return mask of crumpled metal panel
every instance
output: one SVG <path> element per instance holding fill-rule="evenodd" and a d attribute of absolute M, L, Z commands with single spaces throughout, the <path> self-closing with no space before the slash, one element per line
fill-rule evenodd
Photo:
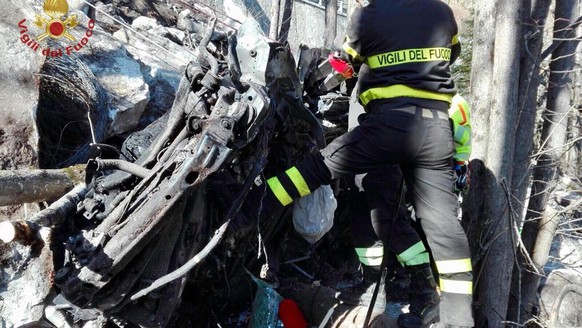
<path fill-rule="evenodd" d="M 264 38 L 262 32 L 258 23 L 251 19 L 247 19 L 242 25 L 238 32 L 238 42 L 236 48 L 237 55 L 242 75 L 240 79 L 241 82 L 252 82 L 264 86 L 266 85 L 265 74 L 268 62 L 270 50 L 270 46 Z"/>

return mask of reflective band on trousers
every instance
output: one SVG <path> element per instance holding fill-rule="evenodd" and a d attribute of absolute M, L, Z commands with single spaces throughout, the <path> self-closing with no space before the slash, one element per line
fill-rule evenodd
<path fill-rule="evenodd" d="M 400 97 L 408 97 L 443 101 L 450 103 L 453 96 L 449 94 L 445 94 L 437 92 L 418 89 L 403 85 L 397 84 L 399 85 L 394 85 L 374 88 L 368 89 L 361 93 L 359 97 L 363 105 L 367 105 L 371 100 L 386 99 Z"/>
<path fill-rule="evenodd" d="M 371 247 L 369 248 L 355 248 L 355 250 L 361 263 L 368 266 L 377 266 L 381 265 L 383 254 L 383 247 Z"/>
<path fill-rule="evenodd" d="M 296 188 L 299 193 L 301 197 L 305 196 L 311 193 L 311 192 L 307 184 L 299 171 L 296 167 L 292 167 L 286 171 L 286 173 Z"/>
<path fill-rule="evenodd" d="M 418 254 L 413 258 L 407 261 L 403 261 L 399 259 L 400 263 L 406 266 L 413 266 L 417 265 L 426 264 L 430 262 L 430 258 L 428 252 L 425 251 L 424 253 Z"/>
<path fill-rule="evenodd" d="M 366 62 L 371 69 L 375 69 L 385 67 L 402 64 L 418 62 L 437 61 L 443 61 L 447 62 L 450 61 L 451 55 L 451 48 L 439 47 L 437 48 L 428 48 L 406 49 L 388 52 L 367 57 Z"/>
<path fill-rule="evenodd" d="M 417 243 L 410 247 L 405 251 L 397 255 L 398 261 L 403 264 L 407 266 L 419 265 L 422 264 L 429 263 L 430 259 L 425 247 L 422 241 L 417 242 Z"/>
<path fill-rule="evenodd" d="M 285 206 L 293 202 L 293 200 L 282 185 L 277 177 L 273 177 L 269 179 L 268 178 L 267 183 L 269 187 L 275 196 L 283 206 Z"/>
<path fill-rule="evenodd" d="M 464 259 L 439 261 L 436 261 L 436 264 L 439 274 L 450 274 L 455 273 L 468 272 L 472 271 L 472 267 L 471 260 L 468 258 Z"/>
<path fill-rule="evenodd" d="M 451 293 L 472 295 L 473 287 L 472 281 L 448 280 L 450 279 L 440 279 L 439 284 L 441 291 Z"/>

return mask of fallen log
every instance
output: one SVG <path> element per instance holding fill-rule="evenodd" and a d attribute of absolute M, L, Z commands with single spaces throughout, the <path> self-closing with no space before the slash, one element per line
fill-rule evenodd
<path fill-rule="evenodd" d="M 37 239 L 36 235 L 36 231 L 25 221 L 20 220 L 18 221 L 6 221 L 0 222 L 0 238 L 4 243 L 8 243 L 16 240 L 26 245 L 33 244 Z"/>
<path fill-rule="evenodd" d="M 84 198 L 87 192 L 87 186 L 83 183 L 78 185 L 62 197 L 43 210 L 24 220 L 4 221 L 0 223 L 0 239 L 5 243 L 15 241 L 25 245 L 30 245 L 43 239 L 39 234 L 43 227 L 51 228 L 59 225 L 63 223 L 67 216 L 76 211 L 77 204 Z"/>
<path fill-rule="evenodd" d="M 85 183 L 81 183 L 60 198 L 45 209 L 28 218 L 28 221 L 32 222 L 36 225 L 43 227 L 53 227 L 58 226 L 63 223 L 67 216 L 76 211 L 78 203 L 84 199 L 88 190 Z"/>
<path fill-rule="evenodd" d="M 0 201 L 0 206 L 17 205 L 25 203 L 31 203 L 48 201 L 52 201 L 59 198 L 72 189 L 75 185 L 84 180 L 84 173 L 85 165 L 78 165 L 62 169 L 34 170 L 0 170 Z"/>

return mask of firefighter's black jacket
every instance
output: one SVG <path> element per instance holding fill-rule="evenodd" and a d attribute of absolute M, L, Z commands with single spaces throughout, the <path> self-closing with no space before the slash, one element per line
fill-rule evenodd
<path fill-rule="evenodd" d="M 456 91 L 450 72 L 450 66 L 460 54 L 460 44 L 458 40 L 458 28 L 451 8 L 440 0 L 377 0 L 364 7 L 356 9 L 352 16 L 343 48 L 352 58 L 354 62 L 363 62 L 359 74 L 360 102 L 364 105 L 387 103 L 395 105 L 414 105 L 423 107 L 447 109 L 452 97 Z"/>

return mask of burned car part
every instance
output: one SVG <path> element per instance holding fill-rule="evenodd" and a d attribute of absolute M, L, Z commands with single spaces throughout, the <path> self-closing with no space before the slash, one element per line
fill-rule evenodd
<path fill-rule="evenodd" d="M 232 235 L 229 243 L 220 243 L 232 218 L 242 216 L 257 221 L 263 189 L 255 186 L 255 181 L 280 170 L 323 144 L 323 130 L 315 117 L 301 102 L 301 86 L 288 45 L 266 42 L 252 26 L 248 27 L 240 27 L 259 46 L 258 52 L 269 52 L 263 57 L 251 57 L 252 49 L 239 40 L 235 55 L 228 58 L 238 58 L 238 62 L 229 62 L 227 66 L 244 73 L 239 80 L 225 68 L 224 55 L 211 55 L 206 49 L 209 38 L 203 37 L 199 59 L 186 68 L 164 127 L 148 147 L 140 150 L 134 149 L 135 162 L 97 159 L 92 162 L 87 177 L 89 192 L 78 208 L 81 229 L 67 239 L 67 262 L 56 274 L 55 281 L 65 299 L 78 311 L 97 311 L 106 317 L 144 327 L 162 327 L 170 324 L 182 299 L 186 284 L 199 284 L 202 294 L 212 298 L 214 285 L 227 283 L 224 271 L 227 267 L 240 269 L 257 261 L 255 254 L 235 251 L 237 241 L 249 246 L 257 240 L 254 235 Z M 283 240 L 275 237 L 286 228 L 287 221 L 274 219 L 257 222 L 251 226 L 269 225 L 258 233 L 266 244 L 275 246 Z M 245 63 L 252 58 L 262 58 L 266 61 L 249 72 Z M 201 311 L 212 305 L 203 298 L 194 306 Z M 263 249 L 267 261 L 275 266 L 270 246 Z M 213 24 L 211 19 L 206 35 L 211 35 Z M 205 270 L 194 267 L 201 262 Z"/>

